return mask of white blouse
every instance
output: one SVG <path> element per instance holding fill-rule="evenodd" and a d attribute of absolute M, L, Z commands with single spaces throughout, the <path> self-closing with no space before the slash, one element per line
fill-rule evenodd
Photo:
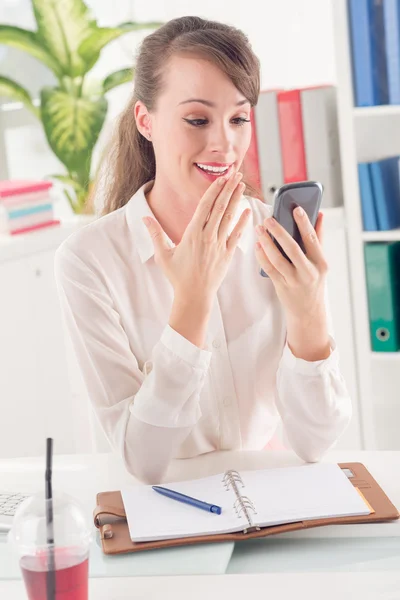
<path fill-rule="evenodd" d="M 143 480 L 153 483 L 161 480 L 172 458 L 185 458 L 216 450 L 261 450 L 271 441 L 281 419 L 286 437 L 295 452 L 306 461 L 317 461 L 335 442 L 345 429 L 351 417 L 351 401 L 339 368 L 339 357 L 330 326 L 331 354 L 326 360 L 310 362 L 294 357 L 287 344 L 284 314 L 271 280 L 260 275 L 254 249 L 257 238 L 254 227 L 271 214 L 271 207 L 254 198 L 243 197 L 231 228 L 235 225 L 244 208 L 250 207 L 252 211 L 225 278 L 216 296 L 209 324 L 206 349 L 200 349 L 168 325 L 173 299 L 173 288 L 154 260 L 153 243 L 141 217 L 153 214 L 144 195 L 151 183 L 142 187 L 125 206 L 93 222 L 70 236 L 56 251 L 55 272 L 63 315 L 93 408 L 110 443 L 122 456 L 129 471 Z"/>

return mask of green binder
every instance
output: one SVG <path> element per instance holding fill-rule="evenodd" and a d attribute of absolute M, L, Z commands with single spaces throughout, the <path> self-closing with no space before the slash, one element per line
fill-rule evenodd
<path fill-rule="evenodd" d="M 400 350 L 400 242 L 390 242 L 380 243 L 366 243 L 364 247 L 369 315 L 371 344 L 372 350 L 379 352 L 392 352 Z"/>

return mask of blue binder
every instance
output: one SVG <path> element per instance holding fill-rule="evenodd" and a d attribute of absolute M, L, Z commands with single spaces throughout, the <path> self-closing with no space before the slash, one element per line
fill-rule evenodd
<path fill-rule="evenodd" d="M 370 163 L 371 177 L 372 186 L 376 210 L 378 229 L 383 231 L 400 227 L 400 189 L 399 166 L 399 157 L 392 157 L 376 162 Z"/>
<path fill-rule="evenodd" d="M 385 36 L 383 10 L 383 0 L 349 0 L 349 19 L 352 55 L 355 106 L 370 106 L 388 103 L 388 91 Z"/>
<path fill-rule="evenodd" d="M 383 7 L 385 34 L 386 59 L 387 63 L 388 93 L 388 102 L 391 104 L 400 104 L 400 0 L 384 0 Z"/>
<path fill-rule="evenodd" d="M 378 224 L 374 199 L 371 180 L 370 166 L 369 163 L 358 163 L 358 174 L 360 190 L 363 225 L 363 231 L 378 231 Z"/>

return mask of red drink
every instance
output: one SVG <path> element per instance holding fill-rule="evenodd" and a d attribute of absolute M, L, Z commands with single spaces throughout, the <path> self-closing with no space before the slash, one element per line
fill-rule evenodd
<path fill-rule="evenodd" d="M 72 548 L 55 548 L 55 590 L 56 588 L 55 600 L 88 600 L 88 559 L 87 555 Z M 46 600 L 47 596 L 47 551 L 43 551 L 34 556 L 23 556 L 20 561 L 20 565 L 22 572 L 29 600 Z"/>

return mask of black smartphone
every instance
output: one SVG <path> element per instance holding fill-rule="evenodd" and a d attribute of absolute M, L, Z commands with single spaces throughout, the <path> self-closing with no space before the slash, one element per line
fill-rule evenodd
<path fill-rule="evenodd" d="M 323 192 L 323 184 L 313 181 L 304 181 L 282 185 L 275 193 L 273 203 L 273 216 L 294 239 L 305 253 L 304 245 L 300 233 L 293 215 L 293 212 L 296 207 L 301 206 L 307 214 L 311 224 L 315 227 L 322 200 Z M 291 262 L 289 258 L 275 238 L 268 232 L 277 247 L 285 258 Z M 269 277 L 261 268 L 259 273 L 264 277 Z"/>

